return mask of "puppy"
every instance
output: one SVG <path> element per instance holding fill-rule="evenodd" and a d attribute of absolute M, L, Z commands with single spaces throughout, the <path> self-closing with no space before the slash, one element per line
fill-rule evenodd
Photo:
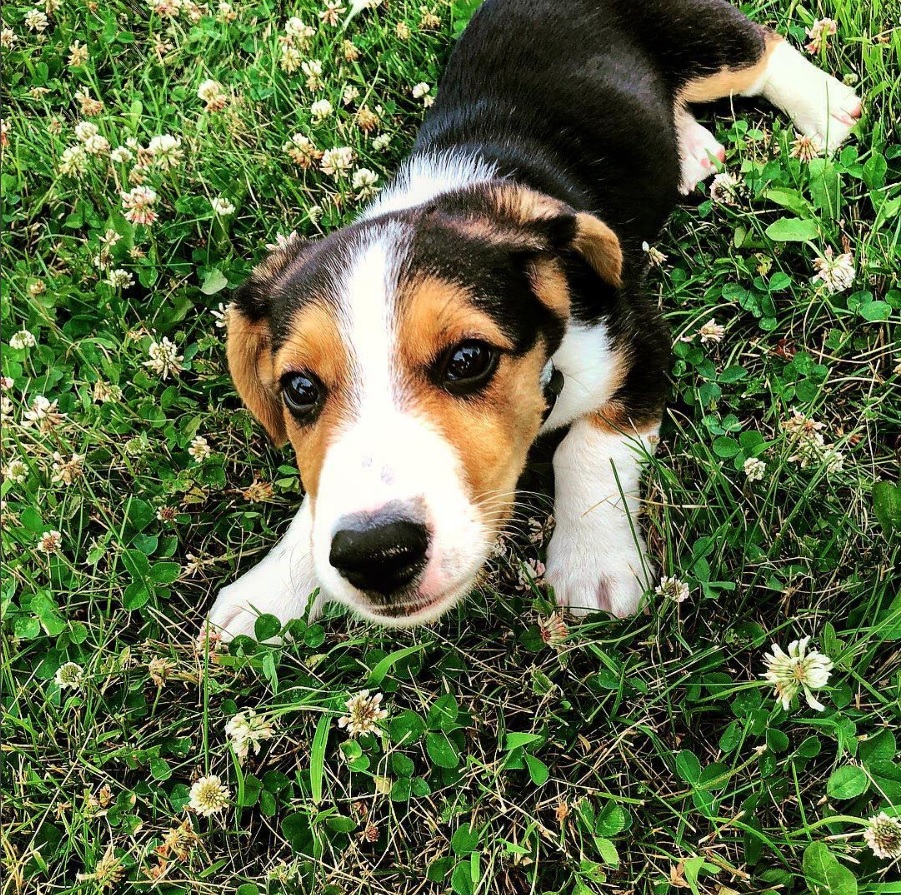
<path fill-rule="evenodd" d="M 276 443 L 292 442 L 307 496 L 285 537 L 262 562 L 219 594 L 208 620 L 227 636 L 251 632 L 258 612 L 288 620 L 302 614 L 311 594 L 346 604 L 365 618 L 391 625 L 414 625 L 435 619 L 469 592 L 510 514 L 529 448 L 540 434 L 569 427 L 554 456 L 556 526 L 548 551 L 546 577 L 560 605 L 578 613 L 603 610 L 622 617 L 635 611 L 653 572 L 636 519 L 642 463 L 655 448 L 666 392 L 671 340 L 643 285 L 648 265 L 642 242 L 653 241 L 679 197 L 713 172 L 725 150 L 691 114 L 691 105 L 732 96 L 762 96 L 788 114 L 797 129 L 830 152 L 842 142 L 862 112 L 852 90 L 816 68 L 777 34 L 753 23 L 723 0 L 485 0 L 454 51 L 430 113 L 397 177 L 355 223 L 317 242 L 295 242 L 267 257 L 234 296 L 228 338 L 228 361 L 239 394 Z"/>

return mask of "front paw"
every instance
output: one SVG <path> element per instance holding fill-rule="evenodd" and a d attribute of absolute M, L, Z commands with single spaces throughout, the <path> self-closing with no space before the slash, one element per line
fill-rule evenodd
<path fill-rule="evenodd" d="M 584 616 L 592 612 L 604 611 L 621 618 L 635 614 L 647 589 L 646 582 L 651 579 L 653 571 L 642 542 L 636 544 L 630 530 L 628 542 L 604 551 L 595 543 L 580 542 L 577 538 L 567 537 L 565 532 L 558 530 L 549 543 L 545 581 L 553 587 L 557 603 L 577 616 Z"/>

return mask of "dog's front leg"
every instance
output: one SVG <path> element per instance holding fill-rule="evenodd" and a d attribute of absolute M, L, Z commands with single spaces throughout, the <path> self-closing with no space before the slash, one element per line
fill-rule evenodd
<path fill-rule="evenodd" d="M 222 589 L 210 611 L 208 620 L 211 630 L 220 632 L 225 640 L 241 634 L 253 636 L 256 618 L 262 614 L 273 614 L 283 623 L 303 615 L 309 595 L 318 587 L 313 568 L 312 547 L 312 516 L 309 498 L 305 498 L 301 507 L 283 538 L 264 559 L 232 584 Z"/>
<path fill-rule="evenodd" d="M 660 422 L 630 434 L 610 427 L 601 412 L 576 421 L 557 449 L 553 461 L 555 476 L 555 530 L 548 549 L 546 580 L 553 586 L 558 603 L 580 616 L 600 609 L 622 618 L 635 612 L 653 574 L 638 521 L 639 483 L 642 466 L 653 452 Z"/>

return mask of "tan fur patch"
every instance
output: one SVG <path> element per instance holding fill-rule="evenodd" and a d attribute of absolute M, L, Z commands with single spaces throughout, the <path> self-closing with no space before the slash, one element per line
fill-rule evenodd
<path fill-rule="evenodd" d="M 245 404 L 263 425 L 274 442 L 278 445 L 285 444 L 286 436 L 281 401 L 275 392 L 275 383 L 269 326 L 266 320 L 252 322 L 233 306 L 229 315 L 227 355 L 230 371 L 238 392 Z"/>
<path fill-rule="evenodd" d="M 768 66 L 770 55 L 777 45 L 784 38 L 767 28 L 765 37 L 766 43 L 764 52 L 759 60 L 750 66 L 739 68 L 724 68 L 713 74 L 691 80 L 682 87 L 678 98 L 678 102 L 703 103 L 741 94 L 759 81 Z"/>
<path fill-rule="evenodd" d="M 660 413 L 656 414 L 653 419 L 649 420 L 643 416 L 635 419 L 620 399 L 613 399 L 589 417 L 590 423 L 598 429 L 607 433 L 628 436 L 645 433 L 654 429 L 660 423 Z"/>
<path fill-rule="evenodd" d="M 567 279 L 560 260 L 552 257 L 538 257 L 532 262 L 529 272 L 529 277 L 532 287 L 540 301 L 555 314 L 561 318 L 569 317 L 571 298 Z"/>

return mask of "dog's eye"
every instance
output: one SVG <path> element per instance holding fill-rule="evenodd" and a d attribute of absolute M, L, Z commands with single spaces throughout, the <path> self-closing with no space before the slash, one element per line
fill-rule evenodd
<path fill-rule="evenodd" d="M 487 343 L 476 340 L 467 340 L 450 349 L 445 356 L 441 371 L 442 384 L 449 391 L 455 394 L 469 394 L 482 388 L 489 382 L 497 366 L 499 351 Z"/>
<path fill-rule="evenodd" d="M 285 375 L 281 381 L 283 399 L 290 410 L 298 416 L 302 417 L 311 415 L 318 409 L 323 399 L 324 389 L 318 379 L 311 374 L 294 372 Z"/>

